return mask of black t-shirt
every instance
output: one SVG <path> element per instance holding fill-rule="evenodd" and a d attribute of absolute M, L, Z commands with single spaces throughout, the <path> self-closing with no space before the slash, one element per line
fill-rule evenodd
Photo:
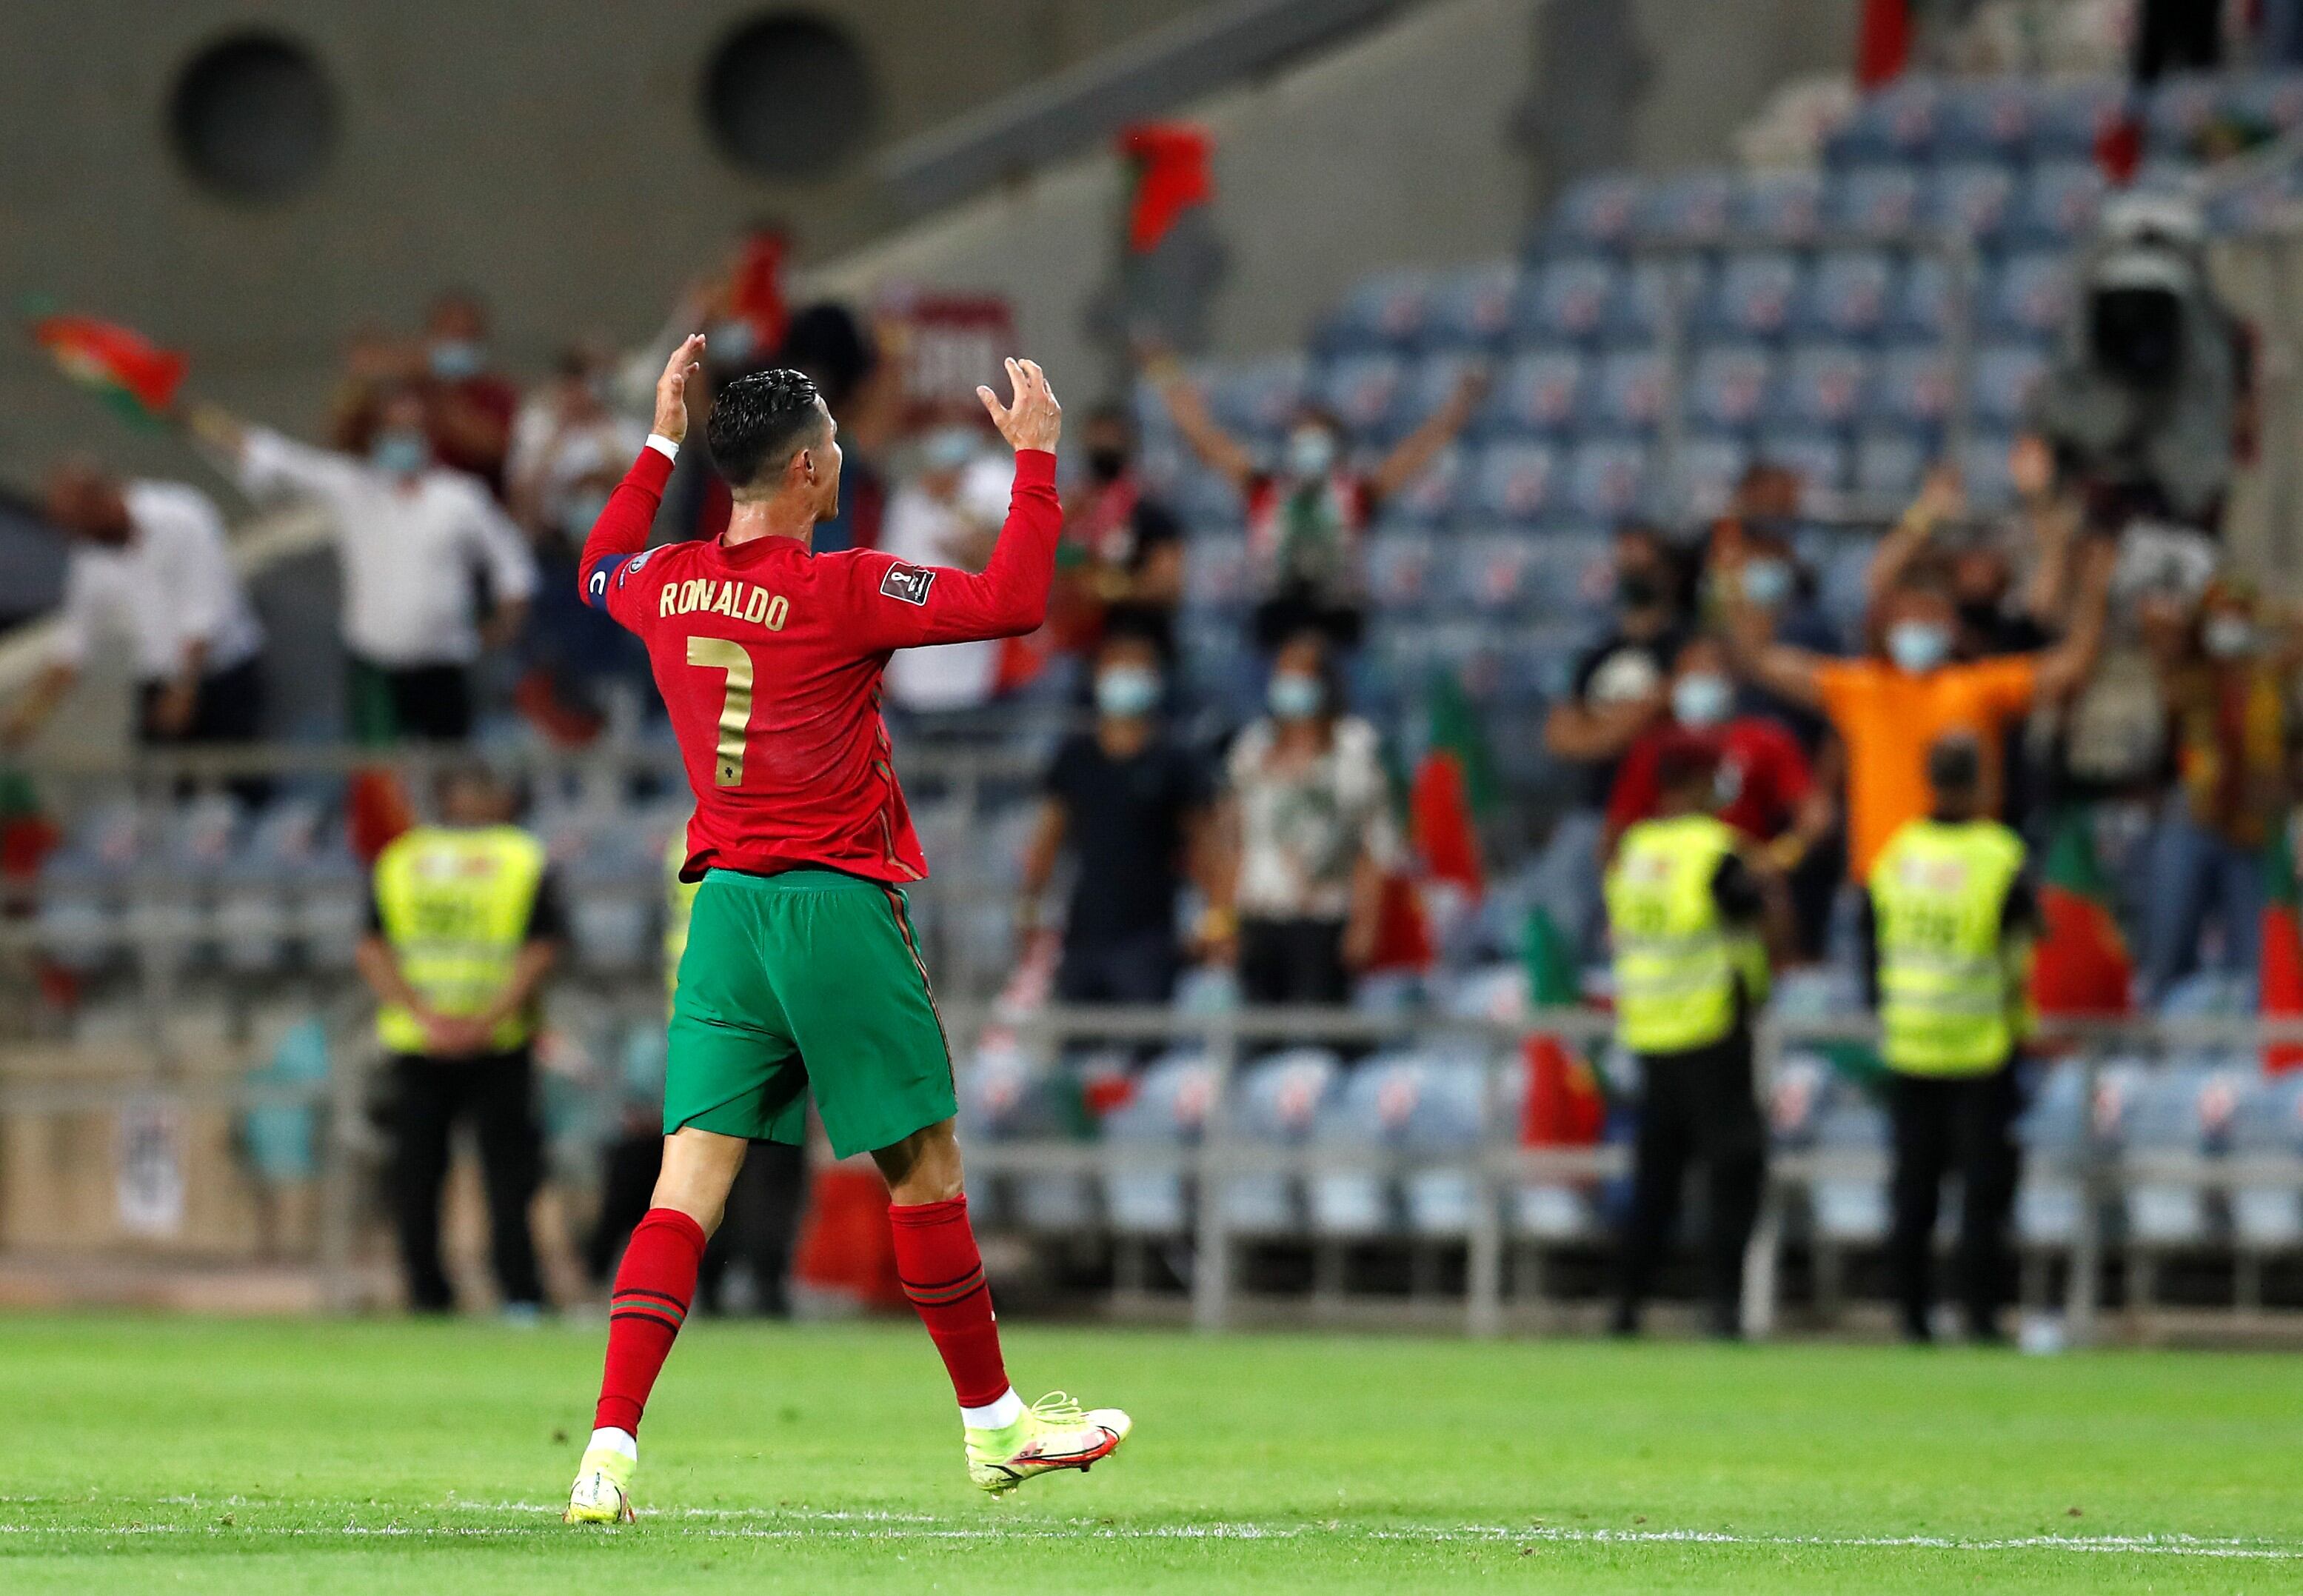
<path fill-rule="evenodd" d="M 539 880 L 525 937 L 526 942 L 565 941 L 569 932 L 564 896 L 555 870 L 547 867 Z M 367 896 L 366 922 L 368 932 L 379 935 L 384 932 L 381 907 L 371 884 Z"/>
<path fill-rule="evenodd" d="M 1157 551 L 1183 541 L 1184 524 L 1164 502 L 1147 494 L 1137 500 L 1128 519 L 1129 536 L 1124 564 L 1130 575 L 1141 575 Z M 1105 620 L 1106 635 L 1123 633 L 1150 639 L 1168 656 L 1172 657 L 1176 645 L 1174 604 L 1126 599 L 1109 605 Z"/>
<path fill-rule="evenodd" d="M 1156 735 L 1140 752 L 1125 760 L 1112 760 L 1092 731 L 1069 736 L 1058 750 L 1045 780 L 1045 792 L 1066 809 L 1067 839 L 1079 864 L 1066 925 L 1071 943 L 1104 943 L 1173 929 L 1181 876 L 1187 818 L 1209 802 L 1209 782 L 1199 760 Z"/>
<path fill-rule="evenodd" d="M 1675 628 L 1653 638 L 1635 638 L 1616 630 L 1579 656 L 1574 669 L 1572 689 L 1575 699 L 1590 709 L 1645 695 L 1666 683 L 1683 637 Z M 1607 760 L 1590 765 L 1585 781 L 1586 802 L 1590 808 L 1605 809 L 1620 761 Z"/>

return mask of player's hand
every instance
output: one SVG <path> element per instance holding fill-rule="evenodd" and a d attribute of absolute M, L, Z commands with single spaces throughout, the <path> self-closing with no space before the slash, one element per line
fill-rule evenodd
<path fill-rule="evenodd" d="M 1061 410 L 1040 367 L 1033 361 L 1010 358 L 1005 363 L 1011 386 L 1012 402 L 1003 406 L 991 388 L 980 385 L 976 391 L 1000 435 L 1015 450 L 1054 451 L 1060 435 Z"/>
<path fill-rule="evenodd" d="M 691 379 L 701 375 L 701 360 L 706 346 L 704 334 L 692 334 L 673 351 L 656 386 L 652 431 L 676 443 L 683 441 L 688 426 L 688 393 Z"/>

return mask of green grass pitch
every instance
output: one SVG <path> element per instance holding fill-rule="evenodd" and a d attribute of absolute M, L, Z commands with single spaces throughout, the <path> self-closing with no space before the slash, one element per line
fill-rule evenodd
<path fill-rule="evenodd" d="M 1088 1476 L 1050 1476 L 996 1505 L 966 1488 L 947 1387 L 924 1337 L 908 1324 L 757 1328 L 699 1322 L 682 1337 L 645 1428 L 638 1525 L 615 1532 L 568 1530 L 556 1518 L 587 1421 L 603 1328 L 579 1323 L 522 1332 L 485 1324 L 247 1322 L 101 1317 L 0 1321 L 0 1591 L 93 1592 L 797 1591 L 1412 1591 L 1486 1587 L 1629 1591 L 2299 1591 L 2303 1575 L 2303 1358 L 2124 1351 L 2043 1359 L 1967 1351 L 1261 1336 L 1209 1340 L 1168 1332 L 1012 1327 L 1008 1361 L 1027 1397 L 1054 1384 L 1135 1413 L 1128 1448 Z"/>

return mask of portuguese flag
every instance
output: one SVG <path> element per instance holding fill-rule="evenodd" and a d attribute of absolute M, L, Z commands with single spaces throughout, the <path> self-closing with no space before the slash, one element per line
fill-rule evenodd
<path fill-rule="evenodd" d="M 1599 1142 L 1604 1127 L 1607 1106 L 1596 1073 L 1586 1060 L 1555 1034 L 1533 1034 L 1523 1039 L 1523 1065 L 1525 1078 L 1521 1140 L 1525 1147 L 1590 1145 Z M 1522 944 L 1531 1001 L 1540 1009 L 1573 1006 L 1581 1001 L 1580 981 L 1567 943 L 1545 908 L 1539 906 L 1530 911 Z"/>
<path fill-rule="evenodd" d="M 1434 675 L 1427 699 L 1429 748 L 1417 769 L 1410 790 L 1409 808 L 1412 837 L 1428 880 L 1451 882 L 1476 898 L 1484 889 L 1484 872 L 1477 822 L 1493 807 L 1497 791 L 1493 760 L 1477 711 L 1455 675 L 1443 671 Z"/>
<path fill-rule="evenodd" d="M 2040 902 L 2045 932 L 2037 950 L 2031 978 L 2031 1000 L 2039 1013 L 2059 1015 L 2124 1015 L 2132 1009 L 2132 960 L 2112 910 L 2113 890 L 2096 854 L 2087 809 L 2079 807 L 2064 810 L 2055 821 L 2041 874 Z"/>
<path fill-rule="evenodd" d="M 2275 830 L 2265 854 L 2265 893 L 2259 958 L 2260 1014 L 2266 1019 L 2303 1019 L 2303 880 L 2299 880 L 2295 824 L 2303 815 L 2295 815 Z M 2303 1043 L 2282 1042 L 2265 1044 L 2263 1061 L 2266 1072 L 2276 1074 L 2303 1067 Z"/>
<path fill-rule="evenodd" d="M 67 377 L 93 392 L 140 424 L 151 424 L 170 407 L 189 365 L 182 353 L 160 348 L 131 328 L 114 323 L 81 316 L 49 315 L 32 321 L 30 333 Z"/>

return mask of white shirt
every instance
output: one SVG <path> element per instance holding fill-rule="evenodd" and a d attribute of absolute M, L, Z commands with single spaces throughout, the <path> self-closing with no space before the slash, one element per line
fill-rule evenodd
<path fill-rule="evenodd" d="M 316 449 L 266 430 L 249 427 L 237 465 L 241 486 L 255 498 L 303 497 L 318 501 L 332 512 L 342 581 L 342 633 L 350 652 L 374 664 L 392 668 L 468 663 L 481 651 L 473 585 L 474 567 L 485 568 L 496 603 L 526 600 L 536 587 L 536 566 L 524 539 L 478 478 L 444 469 L 428 469 L 409 482 L 376 470 L 355 457 Z"/>
<path fill-rule="evenodd" d="M 514 421 L 506 471 L 510 481 L 533 486 L 543 519 L 579 542 L 587 533 L 608 496 L 628 469 L 648 432 L 641 423 L 608 412 L 573 426 L 562 425 L 557 402 L 548 395 L 527 401 Z"/>
<path fill-rule="evenodd" d="M 260 651 L 265 638 L 231 558 L 222 518 L 210 498 L 185 484 L 135 482 L 122 490 L 131 528 L 129 542 L 116 548 L 76 542 L 70 557 L 52 656 L 60 663 L 81 667 L 99 646 L 131 653 L 137 679 L 146 682 L 173 680 L 182 671 L 189 646 L 206 644 L 202 671 L 209 676 L 241 664 Z"/>
<path fill-rule="evenodd" d="M 1336 722 L 1329 751 L 1298 769 L 1283 773 L 1272 765 L 1277 730 L 1270 719 L 1257 720 L 1239 733 L 1227 763 L 1227 781 L 1240 806 L 1241 855 L 1236 901 L 1240 915 L 1260 918 L 1344 920 L 1350 913 L 1354 870 L 1363 849 L 1382 867 L 1395 863 L 1397 852 L 1378 733 L 1366 721 L 1345 715 Z"/>
<path fill-rule="evenodd" d="M 962 541 L 982 531 L 998 532 L 1004 519 L 1013 480 L 1013 461 L 989 455 L 966 468 L 952 501 L 938 501 L 910 484 L 892 494 L 882 524 L 880 549 L 907 564 L 948 567 L 959 563 Z M 890 699 L 911 710 L 939 711 L 974 707 L 989 703 L 997 688 L 1003 644 L 994 640 L 903 649 L 892 655 L 883 678 Z"/>

